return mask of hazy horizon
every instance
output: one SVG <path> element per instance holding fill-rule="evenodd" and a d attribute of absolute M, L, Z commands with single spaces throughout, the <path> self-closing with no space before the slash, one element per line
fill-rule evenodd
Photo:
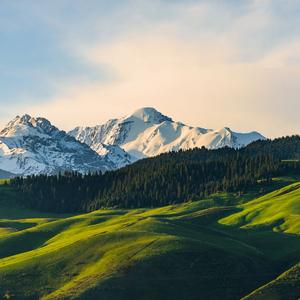
<path fill-rule="evenodd" d="M 76 5 L 68 0 L 42 2 L 30 0 L 25 2 L 7 2 L 2 4 L 0 37 L 2 42 L 0 77 L 0 128 L 17 115 L 28 114 L 47 118 L 60 129 L 69 130 L 79 125 L 88 126 L 104 123 L 109 119 L 123 117 L 142 107 L 153 107 L 164 114 L 189 125 L 214 129 L 226 127 L 242 132 L 257 131 L 268 137 L 275 137 L 300 133 L 300 120 L 298 114 L 300 107 L 300 22 L 299 17 L 300 3 L 295 0 L 246 0 L 238 3 L 232 0 L 222 1 L 193 0 L 181 1 L 156 0 L 152 1 L 79 1 Z"/>

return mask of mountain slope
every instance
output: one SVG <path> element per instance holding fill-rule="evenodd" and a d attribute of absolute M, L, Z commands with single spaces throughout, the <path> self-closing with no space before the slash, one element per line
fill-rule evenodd
<path fill-rule="evenodd" d="M 189 299 L 199 299 L 200 295 L 207 299 L 219 299 L 223 295 L 223 299 L 237 299 L 268 279 L 270 275 L 270 267 L 258 251 L 229 236 L 200 227 L 195 223 L 187 222 L 187 218 L 200 209 L 198 219 L 209 215 L 212 219 L 227 212 L 223 210 L 201 211 L 201 206 L 193 204 L 179 207 L 168 207 L 158 210 L 131 210 L 99 211 L 89 214 L 63 219 L 48 221 L 44 219 L 38 222 L 31 221 L 31 227 L 3 235 L 0 239 L 0 274 L 1 278 L 0 295 L 7 294 L 16 299 L 100 299 L 136 299 L 140 299 L 140 295 L 144 295 L 142 299 L 181 299 L 185 297 Z M 27 220 L 18 220 L 14 226 L 22 227 Z M 248 272 L 252 274 L 250 284 L 248 276 L 242 276 Z M 234 271 L 229 267 L 236 265 Z"/>
<path fill-rule="evenodd" d="M 0 295 L 5 298 L 24 299 L 142 299 L 163 299 L 225 299 L 236 300 L 269 283 L 300 259 L 300 231 L 293 234 L 273 232 L 265 226 L 253 230 L 241 229 L 236 225 L 230 226 L 218 224 L 218 220 L 235 215 L 240 207 L 217 207 L 209 199 L 196 202 L 153 209 L 117 210 L 101 210 L 86 214 L 66 218 L 62 217 L 0 220 L 0 228 L 9 229 L 0 234 Z M 248 299 L 271 299 L 286 300 L 298 298 L 299 277 L 295 276 L 285 276 L 286 290 L 277 285 L 278 291 L 276 297 L 260 298 L 253 297 Z M 279 200 L 286 206 L 286 212 L 297 211 L 299 204 L 290 202 L 290 198 L 294 198 L 292 190 Z M 265 199 L 276 202 L 279 194 L 293 189 L 295 184 L 276 192 L 266 195 Z M 255 206 L 262 198 L 248 202 Z"/>
<path fill-rule="evenodd" d="M 112 166 L 111 169 L 117 169 L 133 163 L 135 160 L 132 156 L 120 147 L 116 145 L 111 145 L 99 143 L 94 143 L 92 149 L 93 150 L 104 159 L 109 162 L 110 162 Z"/>
<path fill-rule="evenodd" d="M 298 299 L 300 295 L 300 264 L 299 249 L 290 244 L 287 239 L 284 241 L 287 236 L 295 237 L 296 240 L 300 233 L 300 183 L 298 182 L 266 195 L 239 207 L 243 210 L 220 220 L 220 224 L 229 225 L 233 227 L 237 226 L 246 229 L 254 229 L 259 230 L 268 229 L 278 233 L 283 233 L 288 234 L 283 237 L 283 243 L 279 245 L 274 244 L 274 241 L 269 239 L 264 242 L 268 247 L 266 254 L 277 260 L 283 259 L 281 256 L 288 257 L 291 262 L 288 269 L 279 276 L 251 293 L 243 299 L 252 300 L 278 299 L 291 300 Z"/>
<path fill-rule="evenodd" d="M 87 146 L 79 142 L 69 135 L 53 126 L 49 121 L 43 118 L 33 118 L 28 115 L 18 116 L 10 122 L 7 125 L 0 133 L 0 168 L 9 172 L 26 175 L 43 173 L 52 174 L 64 170 L 71 170 L 83 172 L 110 169 L 113 165 L 108 161 L 103 159 Z"/>
<path fill-rule="evenodd" d="M 214 130 L 188 126 L 182 123 L 173 121 L 170 117 L 165 116 L 153 108 L 148 107 L 137 110 L 131 115 L 123 118 L 110 120 L 107 123 L 93 127 L 78 127 L 68 133 L 80 141 L 89 145 L 92 149 L 96 150 L 97 144 L 101 143 L 111 145 L 117 145 L 121 147 L 136 159 L 154 156 L 165 152 L 191 149 L 204 146 L 210 149 L 214 149 L 226 146 L 239 148 L 259 139 L 265 139 L 262 135 L 256 132 L 246 133 L 237 133 L 232 131 L 228 128 L 222 128 L 218 130 Z"/>
<path fill-rule="evenodd" d="M 11 173 L 0 169 L 0 179 L 5 179 L 10 178 L 16 175 Z"/>
<path fill-rule="evenodd" d="M 293 158 L 300 156 L 300 136 L 281 138 L 285 142 L 273 152 L 273 142 L 278 146 L 278 141 L 264 141 L 256 142 L 256 148 L 252 144 L 241 149 L 235 149 L 227 147 L 213 150 L 203 148 L 162 154 L 153 158 L 143 159 L 136 162 L 127 167 L 102 174 L 92 174 L 86 177 L 79 174 L 68 174 L 64 176 L 39 176 L 35 178 L 18 178 L 11 180 L 11 184 L 23 194 L 23 206 L 38 209 L 43 211 L 64 212 L 87 212 L 103 208 L 134 208 L 159 207 L 170 204 L 180 203 L 190 200 L 196 200 L 218 192 L 233 192 L 244 193 L 255 189 L 264 191 L 274 176 L 296 176 L 300 174 L 300 161 Z"/>
<path fill-rule="evenodd" d="M 257 199 L 241 206 L 242 210 L 241 212 L 234 214 L 220 221 L 221 224 L 238 226 L 244 228 L 268 227 L 275 231 L 295 234 L 299 234 L 300 230 L 300 186 L 299 182 Z"/>

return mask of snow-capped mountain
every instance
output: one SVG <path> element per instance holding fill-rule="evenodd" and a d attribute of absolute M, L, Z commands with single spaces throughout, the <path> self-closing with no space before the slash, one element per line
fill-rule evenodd
<path fill-rule="evenodd" d="M 104 124 L 93 127 L 78 127 L 67 134 L 54 126 L 45 118 L 34 118 L 28 115 L 18 116 L 6 125 L 0 132 L 0 170 L 11 173 L 24 175 L 45 173 L 50 174 L 65 170 L 72 170 L 81 172 L 110 170 L 122 167 L 142 158 L 154 156 L 165 152 L 183 150 L 204 146 L 210 149 L 220 148 L 226 146 L 238 148 L 246 145 L 253 141 L 265 138 L 257 132 L 245 133 L 236 133 L 227 128 L 215 130 L 189 126 L 182 123 L 173 121 L 170 117 L 165 116 L 153 108 L 142 108 L 130 115 L 119 119 L 113 119 Z"/>
<path fill-rule="evenodd" d="M 15 176 L 16 175 L 11 173 L 0 169 L 0 179 L 4 179 L 11 178 Z"/>
<path fill-rule="evenodd" d="M 85 144 L 81 143 L 69 135 L 53 126 L 47 119 L 41 118 L 34 118 L 28 115 L 18 116 L 7 124 L 5 128 L 0 131 L 0 169 L 16 174 L 20 174 L 24 175 L 45 173 L 52 174 L 62 170 L 72 170 L 82 172 L 101 170 L 107 170 L 114 167 L 111 162 L 100 156 Z"/>
<path fill-rule="evenodd" d="M 108 145 L 100 143 L 95 143 L 92 148 L 93 150 L 112 164 L 112 169 L 117 169 L 125 166 L 135 161 L 135 160 L 130 154 L 125 151 L 120 147 L 116 145 Z"/>
<path fill-rule="evenodd" d="M 189 126 L 182 123 L 173 121 L 170 117 L 165 116 L 153 108 L 148 107 L 137 110 L 131 115 L 118 119 L 114 119 L 110 120 L 104 124 L 93 127 L 78 127 L 68 133 L 78 140 L 86 144 L 99 153 L 97 148 L 99 144 L 118 146 L 131 156 L 131 161 L 146 157 L 154 156 L 165 152 L 191 149 L 204 146 L 209 149 L 214 149 L 226 146 L 237 148 L 243 147 L 256 140 L 265 139 L 262 135 L 256 132 L 244 133 L 237 133 L 226 127 L 218 130 L 207 129 Z"/>

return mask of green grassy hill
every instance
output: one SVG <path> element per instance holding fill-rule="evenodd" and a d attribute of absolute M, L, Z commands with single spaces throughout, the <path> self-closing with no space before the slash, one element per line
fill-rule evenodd
<path fill-rule="evenodd" d="M 231 215 L 226 218 L 221 220 L 220 223 L 223 224 L 238 226 L 244 228 L 265 227 L 269 227 L 274 231 L 299 234 L 300 230 L 300 220 L 299 216 L 300 212 L 300 183 L 296 183 L 278 190 L 245 204 L 241 206 L 242 210 L 241 212 Z"/>
<path fill-rule="evenodd" d="M 294 235 L 285 235 L 283 240 L 288 236 L 294 236 L 297 240 L 300 233 L 300 183 L 295 183 L 243 205 L 241 205 L 242 211 L 231 215 L 220 220 L 219 223 L 233 226 L 234 227 L 238 226 L 245 229 L 252 229 L 259 230 L 268 229 L 279 233 L 281 232 Z M 270 250 L 267 252 L 275 258 L 283 254 L 289 258 L 292 263 L 293 259 L 296 264 L 270 282 L 253 292 L 243 299 L 298 299 L 300 296 L 300 270 L 299 257 L 299 251 L 298 247 L 294 249 L 292 244 L 286 247 L 286 244 L 280 246 L 270 242 Z"/>
<path fill-rule="evenodd" d="M 118 210 L 102 210 L 83 215 L 69 216 L 49 215 L 22 209 L 16 204 L 16 194 L 8 187 L 0 186 L 0 298 L 8 299 L 238 299 L 245 297 L 252 299 L 297 299 L 300 295 L 299 268 L 297 264 L 300 260 L 300 183 L 295 183 L 284 188 L 253 200 L 247 194 L 243 198 L 231 200 L 233 195 L 216 195 L 206 200 L 152 209 Z M 241 204 L 235 206 L 232 202 Z"/>

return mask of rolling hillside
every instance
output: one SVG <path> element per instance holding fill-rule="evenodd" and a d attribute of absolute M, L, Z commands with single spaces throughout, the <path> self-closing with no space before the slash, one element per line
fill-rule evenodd
<path fill-rule="evenodd" d="M 100 210 L 87 214 L 72 216 L 64 216 L 41 214 L 27 210 L 23 216 L 22 210 L 12 202 L 10 208 L 14 207 L 16 217 L 9 211 L 2 209 L 0 224 L 0 295 L 5 299 L 100 299 L 179 299 L 239 299 L 248 295 L 248 299 L 294 299 L 300 295 L 299 286 L 299 268 L 296 264 L 300 261 L 299 212 L 300 208 L 298 182 L 284 188 L 238 206 L 224 206 L 230 195 L 218 195 L 202 201 L 153 209 L 115 210 Z M 0 207 L 7 207 L 7 202 L 16 197 L 10 187 L 0 186 Z M 266 295 L 276 295 L 277 298 L 261 298 L 262 293 Z M 239 199 L 243 202 L 250 199 Z"/>
<path fill-rule="evenodd" d="M 238 226 L 245 229 L 269 229 L 275 232 L 299 235 L 300 231 L 300 183 L 296 183 L 284 188 L 264 196 L 241 206 L 242 211 L 231 215 L 219 221 L 222 224 L 230 225 L 235 227 Z M 300 294 L 300 268 L 299 259 L 298 248 L 294 249 L 292 245 L 289 245 L 289 258 L 297 263 L 275 279 L 250 294 L 244 299 L 286 299 L 286 294 L 291 299 L 298 299 Z M 276 258 L 284 253 L 286 249 L 270 243 L 270 247 L 275 247 L 268 253 Z"/>
<path fill-rule="evenodd" d="M 266 227 L 271 229 L 276 232 L 281 232 L 297 234 L 300 232 L 300 183 L 296 183 L 273 192 L 241 206 L 242 210 L 241 212 L 231 215 L 219 222 L 222 224 L 238 226 L 244 228 Z"/>

